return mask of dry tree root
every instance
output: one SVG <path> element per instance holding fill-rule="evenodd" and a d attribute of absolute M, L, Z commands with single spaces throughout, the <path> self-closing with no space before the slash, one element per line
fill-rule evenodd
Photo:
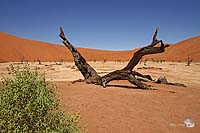
<path fill-rule="evenodd" d="M 160 84 L 172 85 L 185 87 L 187 86 L 181 83 L 174 83 L 168 82 L 167 78 L 164 76 L 163 78 L 162 76 L 160 77 L 154 82 Z"/>

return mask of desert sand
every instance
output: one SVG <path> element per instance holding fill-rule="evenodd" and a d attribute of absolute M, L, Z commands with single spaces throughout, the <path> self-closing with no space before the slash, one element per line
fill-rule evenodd
<path fill-rule="evenodd" d="M 31 40 L 0 32 L 0 78 L 9 76 L 9 70 L 12 64 L 14 67 L 28 65 L 33 70 L 37 69 L 39 72 L 44 73 L 48 82 L 56 84 L 56 92 L 60 95 L 61 101 L 61 108 L 65 113 L 79 112 L 81 117 L 81 125 L 90 133 L 128 133 L 139 132 L 143 133 L 172 132 L 180 133 L 189 132 L 200 132 L 200 62 L 200 36 L 194 37 L 171 45 L 167 48 L 165 53 L 147 56 L 134 69 L 143 74 L 149 74 L 155 79 L 161 76 L 165 76 L 169 82 L 176 83 L 183 83 L 188 87 L 182 87 L 167 85 L 161 85 L 149 82 L 147 84 L 151 85 L 156 90 L 145 90 L 139 89 L 126 81 L 116 81 L 109 83 L 108 87 L 104 88 L 101 86 L 91 84 L 87 84 L 83 82 L 72 83 L 73 80 L 84 79 L 72 61 L 73 59 L 70 53 L 64 46 Z M 137 49 L 128 51 L 117 51 L 99 50 L 84 48 L 77 48 L 81 53 L 97 71 L 101 76 L 115 70 L 123 68 L 127 63 Z M 193 120 L 195 124 L 195 128 L 188 128 L 182 123 L 188 118 Z M 190 66 L 186 66 L 186 61 L 189 56 L 193 61 Z M 144 60 L 148 60 L 144 66 Z M 158 61 L 162 59 L 162 63 Z M 42 64 L 38 64 L 40 60 Z"/>
<path fill-rule="evenodd" d="M 45 73 L 47 81 L 56 84 L 57 88 L 56 90 L 60 96 L 61 100 L 61 107 L 66 113 L 79 112 L 81 116 L 81 120 L 80 121 L 83 127 L 90 133 L 126 133 L 139 132 L 146 133 L 153 132 L 151 133 L 160 132 L 200 132 L 200 81 L 199 83 L 200 75 L 200 63 L 196 62 L 192 63 L 190 66 L 186 66 L 186 62 L 164 62 L 160 63 L 148 61 L 145 66 L 143 61 L 134 69 L 144 74 L 150 74 L 155 79 L 161 76 L 166 76 L 170 82 L 175 82 L 184 83 L 188 87 L 180 87 L 168 85 L 160 85 L 153 83 L 146 83 L 153 86 L 157 90 L 145 90 L 139 89 L 125 81 L 118 81 L 111 82 L 107 88 L 102 87 L 97 85 L 87 84 L 83 82 L 73 83 L 71 81 L 84 78 L 82 76 L 75 66 L 73 62 L 42 62 L 40 66 L 37 62 L 28 63 L 32 70 L 36 69 L 42 73 Z M 89 62 L 97 71 L 99 74 L 103 75 L 114 70 L 122 68 L 128 63 L 126 62 Z M 11 65 L 21 67 L 28 64 L 23 64 L 15 62 L 16 63 L 0 63 L 0 77 L 9 75 L 7 69 Z M 188 117 L 193 120 L 195 124 L 194 128 L 186 128 L 183 123 Z"/>
<path fill-rule="evenodd" d="M 69 51 L 62 45 L 54 44 L 32 40 L 27 39 L 11 35 L 6 33 L 0 32 L 0 62 L 8 62 L 13 61 L 11 62 L 27 61 L 32 62 L 40 60 L 41 61 L 73 61 L 73 59 Z M 148 56 L 143 58 L 143 60 L 147 59 L 150 60 L 154 60 L 177 61 L 186 61 L 189 55 L 193 61 L 200 61 L 200 36 L 197 36 L 171 45 L 169 48 L 167 48 L 165 53 L 157 54 Z M 133 54 L 137 49 L 134 48 L 126 51 L 117 51 L 101 50 L 85 48 L 78 48 L 78 49 L 85 58 L 89 61 L 125 61 L 130 60 Z M 79 44 L 73 44 L 76 48 Z M 145 44 L 143 45 L 147 45 L 149 44 Z M 118 44 L 121 45 L 123 44 Z"/>

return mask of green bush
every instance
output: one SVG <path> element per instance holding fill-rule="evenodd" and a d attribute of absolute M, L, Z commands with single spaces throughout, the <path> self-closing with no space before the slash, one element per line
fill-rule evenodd
<path fill-rule="evenodd" d="M 30 133 L 41 132 L 56 132 L 60 133 L 71 132 L 79 132 L 81 131 L 80 127 L 78 123 L 79 116 L 78 114 L 70 115 L 65 115 L 60 111 L 58 109 L 59 104 L 59 100 L 56 96 L 54 92 L 55 85 L 50 85 L 45 81 L 45 77 L 36 71 L 32 72 L 29 67 L 24 67 L 20 72 L 20 68 L 12 68 L 12 74 L 10 78 L 4 79 L 2 87 L 0 91 L 0 132 L 22 133 L 26 132 Z"/>

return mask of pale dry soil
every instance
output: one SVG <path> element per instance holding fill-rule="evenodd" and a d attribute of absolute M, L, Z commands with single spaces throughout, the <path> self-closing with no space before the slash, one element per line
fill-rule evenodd
<path fill-rule="evenodd" d="M 135 70 L 144 74 L 150 74 L 155 79 L 160 76 L 164 76 L 171 82 L 184 83 L 188 87 L 180 87 L 168 85 L 160 85 L 148 82 L 151 85 L 157 90 L 142 90 L 125 81 L 117 81 L 111 82 L 107 88 L 96 85 L 88 84 L 81 82 L 73 84 L 69 81 L 71 81 L 83 78 L 73 63 L 65 62 L 60 64 L 53 62 L 43 62 L 40 66 L 38 63 L 29 63 L 30 69 L 36 69 L 45 74 L 48 81 L 51 81 L 57 85 L 57 91 L 61 98 L 61 107 L 66 113 L 71 112 L 79 112 L 81 116 L 81 124 L 90 133 L 130 133 L 137 132 L 146 133 L 175 132 L 180 133 L 189 132 L 187 133 L 193 132 L 200 133 L 200 62 L 192 63 L 191 66 L 186 66 L 186 63 L 176 62 L 166 62 L 160 63 L 152 62 L 148 62 L 145 67 L 143 62 L 137 66 Z M 102 75 L 107 73 L 124 67 L 128 62 L 88 62 Z M 20 63 L 0 63 L 0 77 L 9 75 L 7 69 L 11 64 L 15 66 L 20 66 L 25 65 Z M 183 121 L 188 118 L 193 120 L 195 124 L 195 128 L 188 128 L 183 125 Z"/>

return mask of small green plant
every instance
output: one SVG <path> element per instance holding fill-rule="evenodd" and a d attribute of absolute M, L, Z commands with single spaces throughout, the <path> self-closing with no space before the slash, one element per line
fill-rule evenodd
<path fill-rule="evenodd" d="M 54 85 L 50 85 L 45 81 L 45 77 L 36 71 L 32 72 L 29 67 L 25 67 L 21 70 L 18 68 L 13 68 L 12 66 L 11 73 L 11 78 L 4 78 L 3 85 L 0 91 L 0 132 L 5 133 L 22 133 L 26 132 L 31 133 L 43 132 L 47 133 L 52 132 L 62 133 L 75 132 L 81 132 L 80 124 L 79 126 L 78 122 L 79 116 L 78 114 L 70 115 L 64 115 L 64 113 L 58 110 L 59 100 L 56 96 L 54 92 L 55 87 Z"/>

